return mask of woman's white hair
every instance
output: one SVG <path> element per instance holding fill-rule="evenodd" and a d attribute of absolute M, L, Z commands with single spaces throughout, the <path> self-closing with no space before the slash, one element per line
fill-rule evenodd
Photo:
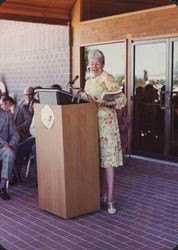
<path fill-rule="evenodd" d="M 98 58 L 104 65 L 105 63 L 105 57 L 103 53 L 103 52 L 98 49 L 93 49 L 95 50 L 90 51 L 88 55 L 88 59 L 90 62 L 90 59 L 94 58 Z"/>

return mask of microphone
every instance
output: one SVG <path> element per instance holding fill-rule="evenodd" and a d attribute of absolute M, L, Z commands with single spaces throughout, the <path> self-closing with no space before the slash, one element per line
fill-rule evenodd
<path fill-rule="evenodd" d="M 70 86 L 74 84 L 75 82 L 79 77 L 77 74 L 74 79 L 68 82 L 68 86 L 69 84 Z"/>

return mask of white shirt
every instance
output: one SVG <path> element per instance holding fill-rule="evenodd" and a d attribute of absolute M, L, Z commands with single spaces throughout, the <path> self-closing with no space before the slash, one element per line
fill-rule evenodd
<path fill-rule="evenodd" d="M 30 134 L 35 137 L 35 120 L 33 115 L 32 121 L 30 127 Z"/>

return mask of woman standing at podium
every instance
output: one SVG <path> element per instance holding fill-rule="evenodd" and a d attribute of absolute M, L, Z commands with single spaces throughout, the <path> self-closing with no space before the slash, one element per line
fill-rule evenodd
<path fill-rule="evenodd" d="M 107 202 L 108 210 L 108 214 L 113 214 L 116 212 L 116 208 L 114 204 L 113 194 L 114 182 L 114 174 L 115 168 L 123 165 L 123 159 L 121 145 L 120 137 L 117 118 L 116 112 L 116 108 L 118 109 L 124 107 L 126 104 L 126 97 L 124 94 L 120 94 L 119 98 L 118 98 L 113 101 L 109 101 L 101 100 L 101 96 L 103 92 L 114 92 L 119 90 L 119 87 L 113 76 L 105 71 L 104 72 L 105 58 L 103 54 L 100 50 L 95 49 L 89 53 L 88 58 L 90 72 L 90 76 L 87 80 L 85 86 L 85 94 L 81 94 L 86 96 L 84 98 L 88 96 L 91 100 L 97 104 L 98 108 L 98 118 L 99 136 L 100 156 L 101 178 L 101 197 L 103 202 Z"/>

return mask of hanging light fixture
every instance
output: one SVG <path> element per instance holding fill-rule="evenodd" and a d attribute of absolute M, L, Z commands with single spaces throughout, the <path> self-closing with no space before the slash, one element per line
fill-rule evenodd
<path fill-rule="evenodd" d="M 6 0 L 0 0 L 0 5 L 2 5 L 5 1 Z"/>

